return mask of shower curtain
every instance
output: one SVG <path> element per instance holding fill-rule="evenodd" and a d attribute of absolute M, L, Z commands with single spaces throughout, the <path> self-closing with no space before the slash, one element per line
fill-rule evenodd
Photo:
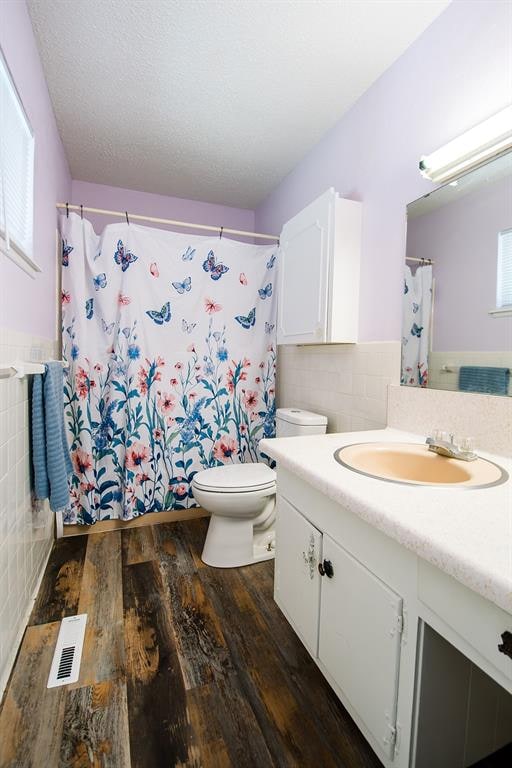
<path fill-rule="evenodd" d="M 260 461 L 259 439 L 275 435 L 275 294 L 276 246 L 257 246 L 217 237 L 190 236 L 126 223 L 108 225 L 98 237 L 90 222 L 72 214 L 61 218 L 62 260 L 63 356 L 71 363 L 65 379 L 65 419 L 74 471 L 71 481 L 71 505 L 64 522 L 86 524 L 109 518 L 131 519 L 147 512 L 195 506 L 190 484 L 196 471 L 226 463 Z"/>
<path fill-rule="evenodd" d="M 428 360 L 432 297 L 432 265 L 420 265 L 413 276 L 410 268 L 406 265 L 405 269 L 403 303 L 402 347 L 402 360 L 401 383 L 423 387 L 428 387 Z"/>

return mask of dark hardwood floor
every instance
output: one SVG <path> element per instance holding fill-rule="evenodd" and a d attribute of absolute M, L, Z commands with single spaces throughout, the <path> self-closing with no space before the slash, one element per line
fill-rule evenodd
<path fill-rule="evenodd" d="M 272 597 L 273 564 L 268 562 L 241 569 L 217 570 L 203 565 L 200 556 L 208 520 L 204 519 L 62 539 L 55 544 L 6 694 L 0 718 L 0 767 L 5 768 L 52 767 L 166 768 L 174 766 L 253 768 L 305 766 L 374 768 L 380 764 L 276 606 Z M 46 683 L 61 617 L 83 612 L 89 614 L 79 683 L 48 691 Z"/>
<path fill-rule="evenodd" d="M 240 569 L 217 570 L 206 566 L 199 560 L 208 520 L 202 519 L 63 539 L 55 544 L 6 694 L 0 716 L 0 768 L 164 768 L 189 766 L 209 768 L 289 768 L 375 768 L 381 765 L 272 600 L 273 565 L 269 562 Z M 46 683 L 61 617 L 85 612 L 89 615 L 79 683 L 48 691 Z"/>

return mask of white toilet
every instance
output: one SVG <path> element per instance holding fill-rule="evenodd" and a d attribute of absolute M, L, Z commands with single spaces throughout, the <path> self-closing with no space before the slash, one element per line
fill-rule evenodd
<path fill-rule="evenodd" d="M 237 567 L 274 558 L 274 537 L 276 473 L 264 463 L 247 463 L 216 467 L 196 473 L 192 482 L 193 497 L 203 509 L 212 513 L 201 559 L 208 565 L 219 567 Z M 281 437 L 320 434 L 326 433 L 327 417 L 299 409 L 277 409 L 276 418 L 276 436 Z"/>

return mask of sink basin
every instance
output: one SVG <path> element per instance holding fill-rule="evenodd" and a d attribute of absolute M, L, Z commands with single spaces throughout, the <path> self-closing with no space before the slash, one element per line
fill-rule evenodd
<path fill-rule="evenodd" d="M 355 472 L 378 479 L 396 483 L 464 488 L 484 488 L 498 485 L 508 480 L 508 473 L 498 465 L 485 459 L 479 458 L 470 462 L 444 457 L 428 450 L 428 445 L 403 443 L 383 443 L 361 443 L 348 445 L 334 452 L 334 458 L 342 465 Z"/>

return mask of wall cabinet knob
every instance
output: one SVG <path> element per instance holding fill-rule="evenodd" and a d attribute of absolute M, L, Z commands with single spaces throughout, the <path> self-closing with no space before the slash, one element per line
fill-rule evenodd
<path fill-rule="evenodd" d="M 334 570 L 331 561 L 325 559 L 320 563 L 318 565 L 318 570 L 321 576 L 327 576 L 328 578 L 332 578 L 334 574 Z"/>
<path fill-rule="evenodd" d="M 506 631 L 501 634 L 502 643 L 498 645 L 498 650 L 511 658 L 512 658 L 512 632 Z"/>

